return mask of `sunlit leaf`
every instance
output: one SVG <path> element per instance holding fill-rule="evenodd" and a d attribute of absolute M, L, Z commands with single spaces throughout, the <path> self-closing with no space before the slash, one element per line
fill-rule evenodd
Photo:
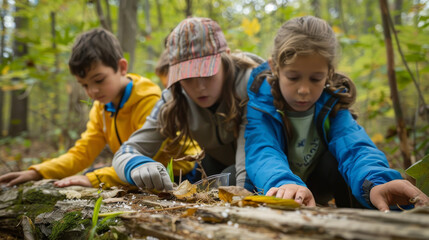
<path fill-rule="evenodd" d="M 343 30 L 339 27 L 335 25 L 333 26 L 332 27 L 333 31 L 337 34 L 343 33 Z"/>
<path fill-rule="evenodd" d="M 247 201 L 259 203 L 266 203 L 264 204 L 275 206 L 275 205 L 280 206 L 292 208 L 297 208 L 301 205 L 292 199 L 287 199 L 277 198 L 272 196 L 268 196 L 258 195 L 256 196 L 248 196 L 243 199 L 245 201 Z"/>
<path fill-rule="evenodd" d="M 372 141 L 377 144 L 380 143 L 382 143 L 384 141 L 384 137 L 381 133 L 378 133 L 374 134 L 371 138 Z"/>
<path fill-rule="evenodd" d="M 193 216 L 198 209 L 196 208 L 190 208 L 188 209 L 183 213 L 181 217 L 188 217 Z"/>
<path fill-rule="evenodd" d="M 220 186 L 219 189 L 219 199 L 226 202 L 230 202 L 232 201 L 234 196 L 241 196 L 243 197 L 248 196 L 253 194 L 244 188 L 237 186 Z"/>
<path fill-rule="evenodd" d="M 174 178 L 173 167 L 173 158 L 171 158 L 170 161 L 167 166 L 167 171 L 169 175 L 171 182 L 174 182 Z"/>
<path fill-rule="evenodd" d="M 175 196 L 177 198 L 181 200 L 185 200 L 188 198 L 192 197 L 197 191 L 197 187 L 189 182 L 190 181 L 186 180 L 179 185 L 177 189 L 173 191 L 173 193 Z"/>
<path fill-rule="evenodd" d="M 243 29 L 243 30 L 247 35 L 252 37 L 259 32 L 261 27 L 259 21 L 255 18 L 253 18 L 250 22 L 248 18 L 244 18 L 242 22 L 241 26 Z"/>
<path fill-rule="evenodd" d="M 426 194 L 429 195 L 429 155 L 426 155 L 426 156 L 408 168 L 405 172 L 412 177 L 417 180 L 416 186 Z"/>

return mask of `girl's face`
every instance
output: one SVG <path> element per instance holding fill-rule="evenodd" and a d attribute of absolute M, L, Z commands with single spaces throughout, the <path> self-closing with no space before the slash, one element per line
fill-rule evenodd
<path fill-rule="evenodd" d="M 221 95 L 224 81 L 224 73 L 222 64 L 221 63 L 218 72 L 214 75 L 210 77 L 205 77 L 184 79 L 180 81 L 182 87 L 190 98 L 199 106 L 203 108 L 208 108 L 215 104 L 219 99 Z"/>
<path fill-rule="evenodd" d="M 324 86 L 327 80 L 329 67 L 328 66 L 328 61 L 322 56 L 316 53 L 313 54 L 297 56 L 294 62 L 280 68 L 278 73 L 280 89 L 283 97 L 291 109 L 287 109 L 294 111 L 301 112 L 309 110 L 321 96 Z"/>

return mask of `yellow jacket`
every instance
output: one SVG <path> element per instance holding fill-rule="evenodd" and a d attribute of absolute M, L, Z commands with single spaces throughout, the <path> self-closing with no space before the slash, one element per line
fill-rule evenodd
<path fill-rule="evenodd" d="M 86 131 L 82 133 L 81 137 L 68 152 L 58 157 L 33 166 L 29 168 L 38 171 L 44 178 L 55 179 L 61 179 L 75 174 L 90 166 L 105 146 L 107 143 L 114 154 L 120 148 L 120 144 L 116 134 L 114 122 L 114 114 L 105 110 L 105 105 L 97 101 L 95 101 L 90 113 Z M 157 85 L 147 79 L 135 74 L 126 74 L 133 82 L 132 90 L 129 98 L 119 111 L 116 121 L 117 129 L 122 142 L 125 142 L 133 132 L 142 127 L 147 117 L 160 97 L 161 91 Z M 112 167 L 105 167 L 86 174 L 94 188 L 99 186 L 103 182 L 103 188 L 107 188 L 117 185 L 128 185 L 121 181 Z M 181 168 L 183 176 L 194 168 L 194 163 L 188 162 L 175 162 L 173 165 L 175 175 L 178 176 Z M 162 147 L 159 151 L 154 159 L 162 163 L 166 166 L 172 157 Z M 199 147 L 189 147 L 179 156 L 196 154 L 199 150 Z M 168 138 L 162 145 L 166 146 L 169 140 Z"/>

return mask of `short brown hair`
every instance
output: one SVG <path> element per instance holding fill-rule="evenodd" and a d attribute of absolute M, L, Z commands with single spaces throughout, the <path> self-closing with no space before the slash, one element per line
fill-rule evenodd
<path fill-rule="evenodd" d="M 155 74 L 158 76 L 167 76 L 169 71 L 169 64 L 168 51 L 166 48 L 162 53 L 158 62 L 155 68 Z"/>
<path fill-rule="evenodd" d="M 80 35 L 76 40 L 73 46 L 71 56 L 69 60 L 69 67 L 71 74 L 84 78 L 87 72 L 90 70 L 94 63 L 101 63 L 106 66 L 111 67 L 116 72 L 118 69 L 118 62 L 123 56 L 123 51 L 117 38 L 110 32 L 101 28 L 97 28 L 88 31 Z"/>

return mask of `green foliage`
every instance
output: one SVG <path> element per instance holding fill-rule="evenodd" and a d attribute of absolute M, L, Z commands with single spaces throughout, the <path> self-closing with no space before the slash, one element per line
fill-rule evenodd
<path fill-rule="evenodd" d="M 88 226 L 90 221 L 88 220 L 90 219 L 83 219 L 81 212 L 77 211 L 73 211 L 73 212 L 66 213 L 62 219 L 53 223 L 52 232 L 50 236 L 49 234 L 49 240 L 63 239 L 64 234 L 68 231 L 80 226 L 81 226 L 82 223 L 84 226 Z"/>
<path fill-rule="evenodd" d="M 427 155 L 411 166 L 406 170 L 406 173 L 412 177 L 417 180 L 416 186 L 423 192 L 427 195 L 429 195 L 429 155 Z"/>
<path fill-rule="evenodd" d="M 77 100 L 75 93 L 81 89 L 73 85 L 76 80 L 69 73 L 67 64 L 72 44 L 79 34 L 91 28 L 100 26 L 94 1 L 66 0 L 51 1 L 39 0 L 26 5 L 20 5 L 17 12 L 13 13 L 13 7 L 4 10 L 6 15 L 25 17 L 29 19 L 27 28 L 9 29 L 6 33 L 6 58 L 0 62 L 0 86 L 6 93 L 13 89 L 19 89 L 29 94 L 29 136 L 41 141 L 51 143 L 62 152 L 72 145 L 84 129 L 90 101 L 80 95 Z M 352 78 L 356 85 L 358 94 L 356 104 L 359 115 L 359 121 L 371 135 L 375 133 L 383 134 L 388 127 L 395 124 L 386 69 L 386 52 L 381 22 L 379 5 L 377 1 L 367 0 L 342 2 L 341 9 L 338 5 L 342 1 L 318 0 L 320 17 L 328 21 L 334 28 L 341 46 L 341 59 L 337 69 Z M 310 1 L 224 0 L 192 1 L 192 16 L 211 17 L 222 27 L 231 50 L 247 51 L 252 52 L 266 59 L 271 55 L 274 35 L 285 21 L 298 16 L 311 15 L 317 13 Z M 185 12 L 187 0 L 149 0 L 150 29 L 146 19 L 146 10 L 139 6 L 138 10 L 137 43 L 133 71 L 158 82 L 154 69 L 159 56 L 164 49 L 164 39 L 175 26 L 186 17 Z M 415 6 L 413 1 L 404 1 L 402 9 L 396 12 L 402 16 L 402 25 L 395 26 L 405 57 L 423 92 L 427 91 L 429 84 L 426 80 L 429 76 L 429 46 L 427 42 L 429 38 L 429 17 L 427 9 L 428 3 Z M 395 45 L 395 71 L 403 109 L 408 125 L 413 118 L 418 107 L 414 84 L 400 59 Z M 27 44 L 29 53 L 24 56 L 12 58 L 13 39 L 17 39 Z M 108 1 L 114 33 L 118 32 L 118 21 L 119 1 Z M 426 133 L 418 133 L 417 151 L 421 155 L 425 150 L 429 140 Z M 246 21 L 257 21 L 260 25 L 260 31 L 251 31 L 242 23 Z M 55 13 L 55 28 L 51 29 L 51 13 Z M 15 144 L 33 144 L 33 142 L 16 141 Z M 83 112 L 73 113 L 77 108 L 84 108 Z M 10 122 L 3 116 L 4 126 Z M 422 128 L 421 123 L 417 120 L 417 129 Z M 0 144 L 12 140 L 0 139 Z M 429 98 L 425 96 L 428 104 Z"/>
<path fill-rule="evenodd" d="M 174 178 L 173 167 L 173 158 L 171 158 L 171 159 L 167 166 L 167 171 L 169 175 L 171 182 L 174 182 Z"/>
<path fill-rule="evenodd" d="M 90 231 L 89 240 L 95 239 L 94 238 L 96 232 L 98 220 L 98 217 L 102 202 L 103 198 L 101 197 L 99 197 L 96 202 L 94 206 L 93 214 L 92 219 L 92 226 Z"/>

